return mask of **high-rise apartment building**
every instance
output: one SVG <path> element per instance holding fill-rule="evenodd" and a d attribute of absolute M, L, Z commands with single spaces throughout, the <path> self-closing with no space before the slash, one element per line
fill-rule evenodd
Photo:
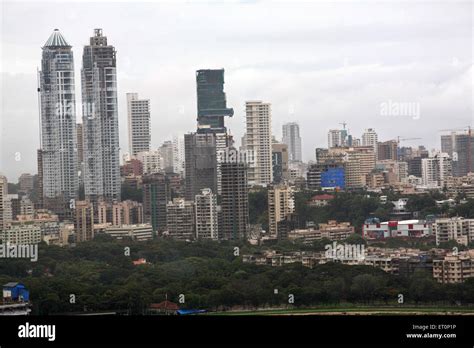
<path fill-rule="evenodd" d="M 273 178 L 272 171 L 272 143 L 271 120 L 271 104 L 260 101 L 247 101 L 246 106 L 246 150 L 254 153 L 256 160 L 256 164 L 248 167 L 248 181 L 250 185 L 261 185 L 265 186 L 270 184 Z"/>
<path fill-rule="evenodd" d="M 272 143 L 272 160 L 273 182 L 274 184 L 278 184 L 290 179 L 289 178 L 289 172 L 288 149 L 288 145 L 281 143 Z"/>
<path fill-rule="evenodd" d="M 228 116 L 232 117 L 234 113 L 233 109 L 227 107 L 226 96 L 224 90 L 224 69 L 210 70 L 212 69 L 204 69 L 196 71 L 197 97 L 197 110 L 198 132 L 226 133 L 226 129 L 224 123 L 224 117 Z"/>
<path fill-rule="evenodd" d="M 217 195 L 213 193 L 210 189 L 203 189 L 200 194 L 196 195 L 194 204 L 195 208 L 195 214 L 196 236 L 197 239 L 207 239 L 218 240 L 219 236 L 218 231 L 218 222 L 217 199 Z"/>
<path fill-rule="evenodd" d="M 43 198 L 47 207 L 57 211 L 69 206 L 69 201 L 76 198 L 78 191 L 77 145 L 75 102 L 74 62 L 72 48 L 56 28 L 42 48 L 41 70 L 39 76 L 40 109 L 41 115 L 41 153 Z"/>
<path fill-rule="evenodd" d="M 300 135 L 300 131 L 298 123 L 294 122 L 290 122 L 283 125 L 282 129 L 283 135 L 282 142 L 288 145 L 288 153 L 290 162 L 302 162 L 302 141 Z"/>
<path fill-rule="evenodd" d="M 5 220 L 5 201 L 8 194 L 8 184 L 6 176 L 0 175 L 0 231 L 4 231 L 2 230 L 6 227 Z"/>
<path fill-rule="evenodd" d="M 119 137 L 118 118 L 116 52 L 114 46 L 108 45 L 106 36 L 102 34 L 102 29 L 94 29 L 94 36 L 90 38 L 90 44 L 84 47 L 82 71 L 83 127 L 84 147 L 84 185 L 86 197 L 97 202 L 101 197 L 109 201 L 120 200 L 121 187 L 120 178 Z"/>
<path fill-rule="evenodd" d="M 294 201 L 293 192 L 292 188 L 287 185 L 276 185 L 268 188 L 268 205 L 269 227 L 269 232 L 270 236 L 274 237 L 278 237 L 278 223 L 294 212 Z"/>
<path fill-rule="evenodd" d="M 76 212 L 74 224 L 75 226 L 76 242 L 80 242 L 89 241 L 94 238 L 94 214 L 93 203 L 86 201 L 76 201 L 75 206 Z"/>
<path fill-rule="evenodd" d="M 190 201 L 194 201 L 194 197 L 201 192 L 202 189 L 207 188 L 211 189 L 212 192 L 217 192 L 217 164 L 216 141 L 216 137 L 214 133 L 191 133 L 189 134 L 185 134 L 185 167 L 186 199 Z"/>
<path fill-rule="evenodd" d="M 194 225 L 194 203 L 190 201 L 186 201 L 182 198 L 174 198 L 173 201 L 168 202 L 166 207 L 167 211 L 167 231 L 169 236 L 175 239 L 180 240 L 192 240 L 195 238 Z"/>
<path fill-rule="evenodd" d="M 436 153 L 429 157 L 421 159 L 422 179 L 423 185 L 430 187 L 441 187 L 444 185 L 444 181 L 447 177 L 452 175 L 452 163 L 451 159 L 448 154 L 444 153 Z"/>
<path fill-rule="evenodd" d="M 362 146 L 369 146 L 373 147 L 375 153 L 377 156 L 378 146 L 377 148 L 378 140 L 378 136 L 374 129 L 368 127 L 362 135 Z"/>
<path fill-rule="evenodd" d="M 139 99 L 138 93 L 127 93 L 128 128 L 129 151 L 131 156 L 135 156 L 138 152 L 146 152 L 150 150 L 151 137 L 150 102 L 148 99 Z"/>
<path fill-rule="evenodd" d="M 161 232 L 165 230 L 167 226 L 167 213 L 166 206 L 168 202 L 172 200 L 173 196 L 173 193 L 171 189 L 169 177 L 163 173 L 156 173 L 143 176 L 143 207 L 145 222 L 151 223 L 154 232 Z"/>
<path fill-rule="evenodd" d="M 347 146 L 348 135 L 347 130 L 343 129 L 341 130 L 337 129 L 333 129 L 328 131 L 328 148 L 339 147 Z"/>
<path fill-rule="evenodd" d="M 469 132 L 465 133 L 459 133 L 453 132 L 449 135 L 441 135 L 441 151 L 448 154 L 452 159 L 452 164 L 453 176 L 459 177 L 462 176 L 466 176 L 470 172 L 474 172 L 474 135 Z"/>
<path fill-rule="evenodd" d="M 398 150 L 398 145 L 397 141 L 393 140 L 389 140 L 389 141 L 382 142 L 378 142 L 377 147 L 377 160 L 398 160 L 398 156 L 397 152 Z"/>
<path fill-rule="evenodd" d="M 229 240 L 243 239 L 248 237 L 249 231 L 249 213 L 248 192 L 247 169 L 247 164 L 240 161 L 234 161 L 232 162 L 224 162 L 221 164 L 222 180 L 221 201 L 220 203 L 221 209 L 219 221 L 219 231 L 220 239 Z"/>

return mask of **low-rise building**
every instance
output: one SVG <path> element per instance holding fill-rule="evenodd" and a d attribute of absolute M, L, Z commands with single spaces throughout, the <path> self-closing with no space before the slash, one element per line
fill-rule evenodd
<path fill-rule="evenodd" d="M 426 237 L 432 235 L 432 227 L 426 220 L 413 220 L 391 221 L 381 222 L 377 219 L 367 219 L 362 228 L 364 239 L 380 239 L 392 237 Z"/>
<path fill-rule="evenodd" d="M 32 222 L 23 222 L 13 221 L 8 227 L 0 231 L 0 239 L 4 244 L 8 243 L 13 244 L 37 244 L 41 242 L 41 228 Z"/>
<path fill-rule="evenodd" d="M 448 284 L 455 283 L 461 283 L 469 278 L 474 277 L 474 250 L 470 250 L 467 252 L 459 252 L 459 254 L 448 254 L 443 259 L 433 260 L 433 277 L 440 283 Z"/>
<path fill-rule="evenodd" d="M 151 224 L 139 224 L 135 225 L 131 225 L 111 226 L 105 228 L 104 233 L 113 237 L 120 240 L 124 238 L 128 238 L 139 241 L 145 241 L 153 239 L 153 230 Z"/>

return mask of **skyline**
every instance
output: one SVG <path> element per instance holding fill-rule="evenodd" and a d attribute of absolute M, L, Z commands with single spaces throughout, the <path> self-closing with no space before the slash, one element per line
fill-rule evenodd
<path fill-rule="evenodd" d="M 133 8 L 128 4 L 120 4 L 110 8 L 110 18 L 99 17 L 91 8 L 99 9 L 107 5 L 103 3 L 91 3 L 51 9 L 51 4 L 36 5 L 4 3 L 4 23 L 2 27 L 2 131 L 0 155 L 0 171 L 12 180 L 24 172 L 36 173 L 36 150 L 39 144 L 38 110 L 36 88 L 36 69 L 40 64 L 39 48 L 47 39 L 54 28 L 58 27 L 71 45 L 76 58 L 76 101 L 81 100 L 80 61 L 81 52 L 93 28 L 102 28 L 117 49 L 117 65 L 120 141 L 121 154 L 128 150 L 126 93 L 133 92 L 151 101 L 152 148 L 156 148 L 174 134 L 181 136 L 196 128 L 196 111 L 195 70 L 224 68 L 226 72 L 225 89 L 228 104 L 235 109 L 234 117 L 225 121 L 238 143 L 245 129 L 245 101 L 260 100 L 272 103 L 272 132 L 280 141 L 282 123 L 294 121 L 299 123 L 303 142 L 303 161 L 314 160 L 314 148 L 326 146 L 328 129 L 340 128 L 339 122 L 347 122 L 352 135 L 360 137 L 365 128 L 375 128 L 381 141 L 402 137 L 422 137 L 418 142 L 400 143 L 406 146 L 424 145 L 429 149 L 440 146 L 440 129 L 464 127 L 472 123 L 472 85 L 468 82 L 472 76 L 472 4 L 435 4 L 427 8 L 422 4 L 404 5 L 414 11 L 405 10 L 398 4 L 307 4 L 313 11 L 304 12 L 305 6 L 293 9 L 284 3 L 273 4 L 264 2 L 241 4 L 229 3 L 211 7 L 207 4 L 142 4 Z M 381 102 L 419 102 L 420 114 L 419 119 L 381 115 Z M 19 32 L 15 14 L 25 8 L 29 9 L 22 15 L 29 24 L 41 30 Z M 199 13 L 207 9 L 214 14 L 212 23 L 195 26 Z M 227 11 L 235 20 L 245 15 L 246 25 L 229 24 L 217 15 Z M 41 24 L 41 10 L 56 13 L 55 21 L 48 20 L 48 25 Z M 128 25 L 115 20 L 124 11 L 133 11 Z M 368 10 L 373 14 L 366 25 L 358 16 Z M 87 13 L 80 27 L 70 20 Z M 80 106 L 76 104 L 76 120 L 83 118 Z M 274 20 L 267 30 L 264 25 L 268 15 Z M 21 153 L 21 161 L 14 160 L 16 152 Z M 157 16 L 164 21 L 149 22 Z M 281 50 L 285 47 L 295 48 L 289 52 Z M 165 18 L 179 19 L 174 24 Z M 383 22 L 390 15 L 389 25 Z M 293 25 L 298 21 L 298 32 Z M 266 8 L 270 13 L 260 12 Z"/>

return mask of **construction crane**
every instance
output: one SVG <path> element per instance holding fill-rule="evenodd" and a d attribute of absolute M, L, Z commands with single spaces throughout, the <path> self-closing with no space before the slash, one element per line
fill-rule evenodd
<path fill-rule="evenodd" d="M 343 122 L 338 124 L 343 125 L 343 128 L 345 131 L 347 123 L 344 121 Z"/>

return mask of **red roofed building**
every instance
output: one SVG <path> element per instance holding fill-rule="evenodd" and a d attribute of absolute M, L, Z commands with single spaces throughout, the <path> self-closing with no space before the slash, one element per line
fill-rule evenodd
<path fill-rule="evenodd" d="M 334 196 L 329 194 L 322 194 L 320 195 L 316 195 L 311 198 L 308 202 L 308 205 L 312 207 L 321 207 L 326 206 L 329 202 L 331 200 L 335 197 Z"/>
<path fill-rule="evenodd" d="M 180 307 L 176 304 L 167 300 L 164 301 L 159 303 L 154 303 L 150 304 L 149 309 L 149 313 L 152 314 L 167 315 L 171 315 L 176 314 L 176 312 L 179 308 Z"/>

